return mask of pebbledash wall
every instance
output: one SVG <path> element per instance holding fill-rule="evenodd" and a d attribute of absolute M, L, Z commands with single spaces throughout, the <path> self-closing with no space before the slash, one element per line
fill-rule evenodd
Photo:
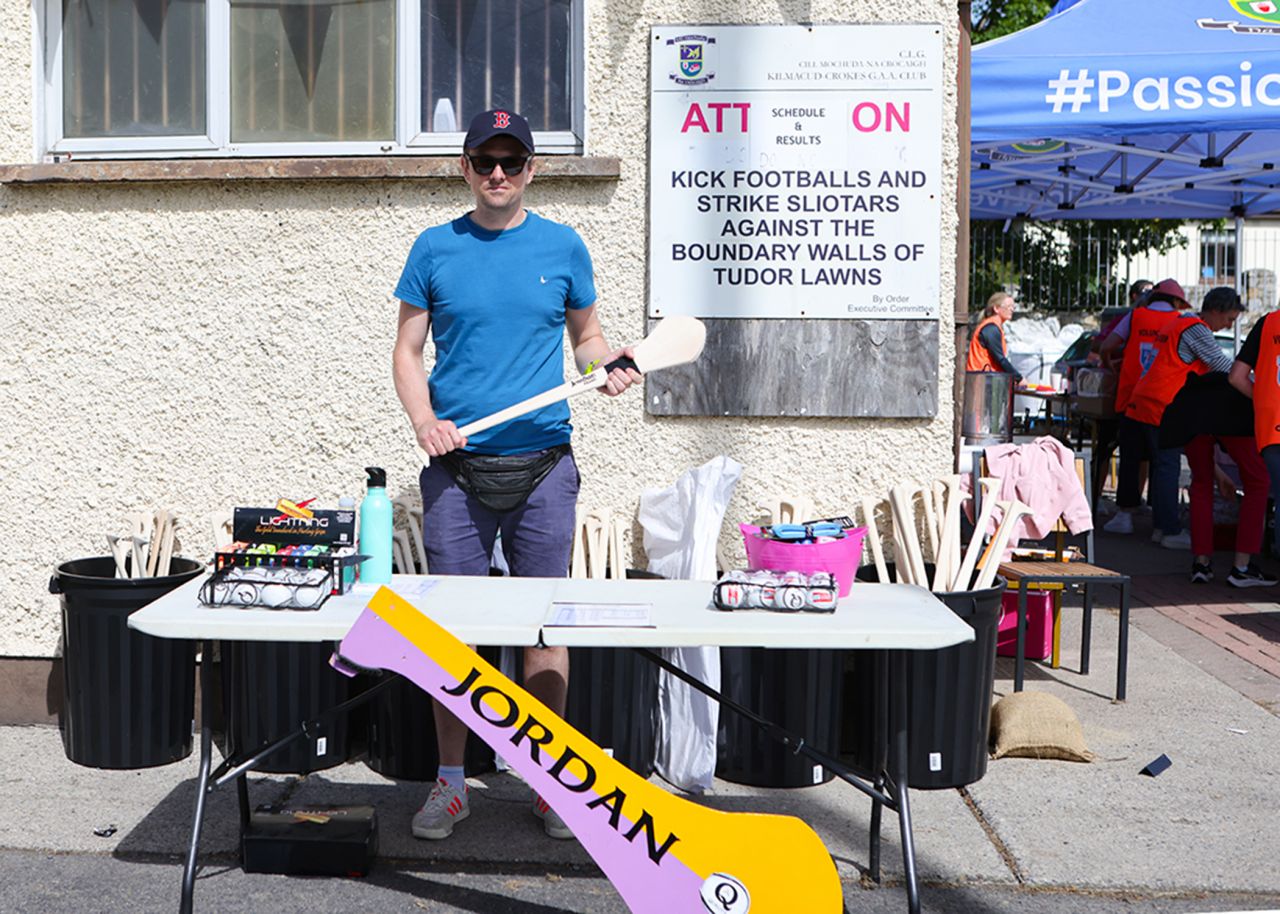
<path fill-rule="evenodd" d="M 341 495 L 361 496 L 364 465 L 386 466 L 391 495 L 416 494 L 417 463 L 409 429 L 393 390 L 390 367 L 397 306 L 390 294 L 413 238 L 426 226 L 452 218 L 469 207 L 470 194 L 460 178 L 358 180 L 209 180 L 0 186 L 0 441 L 5 567 L 0 576 L 0 658 L 52 658 L 58 650 L 59 607 L 46 585 L 58 562 L 107 552 L 105 534 L 125 532 L 125 516 L 138 509 L 169 507 L 179 514 L 180 554 L 204 558 L 212 549 L 209 515 L 231 507 L 315 496 L 332 506 Z M 649 27 L 663 23 L 926 22 L 941 24 L 946 35 L 938 415 L 928 420 L 659 418 L 646 415 L 639 392 L 615 402 L 591 395 L 574 400 L 575 448 L 584 475 L 581 504 L 609 508 L 634 518 L 642 489 L 669 485 L 684 471 L 722 453 L 745 465 L 721 537 L 731 555 L 742 555 L 735 522 L 753 517 L 768 495 L 790 493 L 812 496 L 821 512 L 847 512 L 860 494 L 882 494 L 898 480 L 937 478 L 951 466 L 955 225 L 957 24 L 955 3 L 936 0 L 873 0 L 753 3 L 610 2 L 587 0 L 587 156 L 618 157 L 621 174 L 613 178 L 539 177 L 525 198 L 533 209 L 577 228 L 593 253 L 603 327 L 616 344 L 643 336 L 646 295 L 646 172 Z M 33 162 L 32 0 L 0 0 L 0 163 Z M 637 564 L 641 562 L 638 526 L 633 526 Z"/>

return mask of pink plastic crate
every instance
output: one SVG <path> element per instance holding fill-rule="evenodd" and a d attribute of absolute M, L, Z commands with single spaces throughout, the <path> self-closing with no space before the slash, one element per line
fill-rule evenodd
<path fill-rule="evenodd" d="M 1050 592 L 1032 590 L 1027 593 L 1027 624 L 1024 654 L 1025 659 L 1042 660 L 1052 655 L 1053 598 Z M 1001 617 L 998 624 L 997 645 L 997 654 L 1001 656 L 1016 656 L 1018 590 L 1008 590 L 1002 596 Z"/>
<path fill-rule="evenodd" d="M 837 581 L 840 598 L 848 595 L 860 563 L 866 528 L 862 527 L 847 530 L 844 538 L 827 543 L 794 543 L 777 541 L 761 536 L 759 527 L 747 524 L 739 524 L 743 535 L 749 568 L 778 571 L 798 571 L 806 574 L 822 571 L 832 574 Z"/>

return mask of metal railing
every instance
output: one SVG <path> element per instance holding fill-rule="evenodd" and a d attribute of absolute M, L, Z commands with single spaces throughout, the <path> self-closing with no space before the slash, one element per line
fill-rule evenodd
<path fill-rule="evenodd" d="M 982 309 L 989 295 L 1001 289 L 1015 293 L 1022 308 L 1043 311 L 1100 311 L 1106 308 L 1128 306 L 1128 286 L 1139 278 L 1155 282 L 1172 276 L 1184 287 L 1192 304 L 1197 305 L 1207 290 L 1216 286 L 1236 286 L 1238 278 L 1250 311 L 1273 311 L 1277 302 L 1276 270 L 1280 268 L 1280 222 L 1246 222 L 1238 255 L 1232 225 L 1186 223 L 1164 252 L 1148 247 L 1149 227 L 1142 223 L 1120 222 L 1105 224 L 1082 222 L 1030 223 L 976 220 L 971 223 L 970 279 L 971 309 Z"/>

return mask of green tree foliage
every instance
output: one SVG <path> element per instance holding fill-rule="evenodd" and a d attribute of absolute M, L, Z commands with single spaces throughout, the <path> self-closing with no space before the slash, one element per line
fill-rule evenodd
<path fill-rule="evenodd" d="M 980 0 L 973 4 L 972 42 L 976 44 L 1006 35 L 1032 25 L 1042 20 L 1053 6 L 1052 0 Z"/>
<path fill-rule="evenodd" d="M 1017 220 L 1009 224 L 975 220 L 971 227 L 971 288 L 976 307 L 981 308 L 988 294 L 1000 288 L 1016 289 L 1023 306 L 1043 310 L 1097 308 L 1128 301 L 1121 293 L 1131 277 L 1119 275 L 1128 257 L 1150 252 L 1164 253 L 1187 245 L 1180 221 L 1151 219 L 1035 223 Z M 1039 23 L 1053 7 L 1053 0 L 977 0 L 972 7 L 972 40 L 975 45 Z"/>

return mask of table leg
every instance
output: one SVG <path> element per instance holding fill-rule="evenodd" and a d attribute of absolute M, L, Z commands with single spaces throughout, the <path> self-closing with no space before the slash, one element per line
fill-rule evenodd
<path fill-rule="evenodd" d="M 879 800 L 873 799 L 873 805 L 871 815 L 868 868 L 872 880 L 878 884 L 881 880 L 881 864 L 880 860 L 881 842 L 881 828 L 883 805 Z M 885 779 L 883 774 L 875 778 L 874 785 L 877 791 L 885 790 Z"/>
<path fill-rule="evenodd" d="M 1120 606 L 1118 659 L 1116 701 L 1124 701 L 1126 696 L 1127 664 L 1129 613 L 1129 601 L 1130 581 L 1126 578 L 1120 585 Z"/>
<path fill-rule="evenodd" d="M 244 773 L 237 778 L 237 791 L 240 820 L 240 833 L 242 837 L 247 831 L 249 826 L 251 806 L 247 785 L 248 775 Z"/>
<path fill-rule="evenodd" d="M 1089 670 L 1091 635 L 1093 584 L 1085 583 L 1084 588 L 1083 603 L 1080 675 L 1087 675 Z"/>
<path fill-rule="evenodd" d="M 889 753 L 889 774 L 894 784 L 899 821 L 909 914 L 920 914 L 920 902 L 916 868 L 913 831 L 910 813 L 908 779 L 909 764 L 908 745 L 908 663 L 905 651 L 892 651 L 889 659 L 892 680 L 890 721 L 891 737 Z"/>
<path fill-rule="evenodd" d="M 193 895 L 199 842 L 202 828 L 205 803 L 209 790 L 209 777 L 211 766 L 213 735 L 212 730 L 214 684 L 212 674 L 212 641 L 204 641 L 200 665 L 201 705 L 201 727 L 199 773 L 197 783 L 194 818 L 189 849 L 184 869 L 180 907 L 181 914 L 191 914 L 193 907 Z"/>
<path fill-rule="evenodd" d="M 1027 597 L 1031 582 L 1024 577 L 1019 583 L 1018 598 L 1018 612 L 1016 632 L 1015 675 L 1014 691 L 1019 692 L 1023 690 L 1024 678 L 1025 650 L 1027 611 Z"/>
<path fill-rule="evenodd" d="M 886 651 L 873 651 L 871 662 L 873 669 L 873 676 L 877 698 L 872 709 L 872 769 L 876 774 L 873 785 L 877 793 L 886 793 L 886 773 L 888 769 L 889 737 L 889 701 L 896 684 L 891 677 L 889 660 Z M 871 878 L 878 884 L 881 880 L 881 832 L 884 803 L 874 795 L 871 818 L 868 865 Z"/>
<path fill-rule="evenodd" d="M 1051 669 L 1060 669 L 1060 649 L 1061 615 L 1065 585 L 1061 589 L 1053 592 L 1052 605 L 1052 634 Z"/>

